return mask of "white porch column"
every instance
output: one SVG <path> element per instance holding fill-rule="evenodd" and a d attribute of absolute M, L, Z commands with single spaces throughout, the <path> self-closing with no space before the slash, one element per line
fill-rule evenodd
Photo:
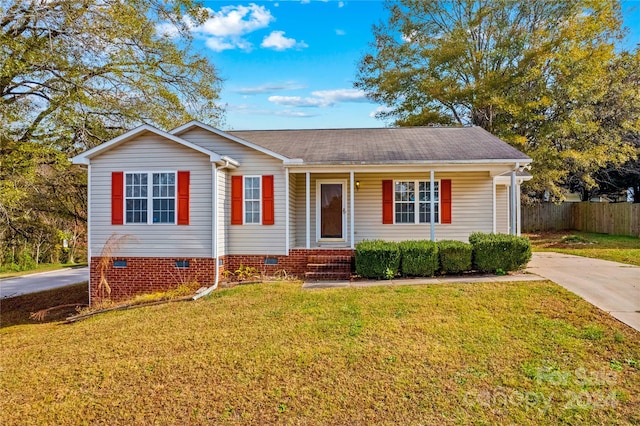
<path fill-rule="evenodd" d="M 290 181 L 289 170 L 288 166 L 285 170 L 285 239 L 286 237 L 285 246 L 285 252 L 288 257 L 290 249 Z"/>
<path fill-rule="evenodd" d="M 354 216 L 355 212 L 354 199 L 354 187 L 355 183 L 354 178 L 354 173 L 353 169 L 350 173 L 350 245 L 351 249 L 355 248 L 354 236 L 355 234 L 354 225 L 355 221 Z"/>
<path fill-rule="evenodd" d="M 521 197 L 520 184 L 516 183 L 516 197 L 517 201 L 516 205 L 517 209 L 517 215 L 516 213 L 517 219 L 517 236 L 521 236 Z"/>
<path fill-rule="evenodd" d="M 311 211 L 310 204 L 310 172 L 306 172 L 306 183 L 305 187 L 306 205 L 306 211 L 305 215 L 306 221 L 306 248 L 310 250 L 310 209 Z"/>
<path fill-rule="evenodd" d="M 497 227 L 496 210 L 497 212 L 496 190 L 496 180 L 495 176 L 492 180 L 492 195 L 493 193 L 492 200 L 492 232 L 496 234 Z"/>
<path fill-rule="evenodd" d="M 516 169 L 511 172 L 510 197 L 510 234 L 515 236 L 516 232 L 516 202 L 517 204 L 516 195 Z M 516 164 L 516 168 L 519 167 Z"/>
<path fill-rule="evenodd" d="M 435 242 L 435 195 L 434 170 L 431 170 L 430 173 L 430 240 Z M 419 195 L 419 187 L 418 190 Z M 419 214 L 419 210 L 417 213 Z"/>

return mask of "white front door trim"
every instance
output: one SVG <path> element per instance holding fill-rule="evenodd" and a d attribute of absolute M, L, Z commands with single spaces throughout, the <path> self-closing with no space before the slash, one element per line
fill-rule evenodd
<path fill-rule="evenodd" d="M 316 242 L 343 242 L 347 240 L 345 238 L 346 234 L 347 212 L 346 204 L 347 200 L 346 192 L 347 184 L 347 180 L 339 180 L 333 179 L 329 180 L 319 179 L 316 182 Z M 342 221 L 342 238 L 321 238 L 321 184 L 340 184 L 342 187 L 342 213 L 341 217 Z"/>

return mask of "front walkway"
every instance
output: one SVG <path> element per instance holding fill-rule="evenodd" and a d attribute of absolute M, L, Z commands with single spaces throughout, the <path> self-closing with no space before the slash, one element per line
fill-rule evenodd
<path fill-rule="evenodd" d="M 535 252 L 531 261 L 528 266 L 527 271 L 539 275 L 555 282 L 599 308 L 607 312 L 622 322 L 640 331 L 640 267 L 609 261 L 552 252 Z"/>
<path fill-rule="evenodd" d="M 458 283 L 493 282 L 508 282 L 531 281 L 539 281 L 545 279 L 533 273 L 516 273 L 518 274 L 500 276 L 492 275 L 478 275 L 429 278 L 403 278 L 391 280 L 362 280 L 350 281 L 346 280 L 328 281 L 304 281 L 302 289 L 333 288 L 342 288 L 349 287 L 353 288 L 362 287 L 369 287 L 385 285 L 391 286 L 406 285 L 416 285 L 435 284 Z"/>

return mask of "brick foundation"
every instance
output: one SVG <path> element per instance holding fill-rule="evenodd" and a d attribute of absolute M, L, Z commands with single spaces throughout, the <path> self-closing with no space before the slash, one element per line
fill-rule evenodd
<path fill-rule="evenodd" d="M 240 268 L 240 265 L 256 268 L 262 275 L 269 276 L 273 276 L 280 271 L 286 271 L 287 276 L 296 276 L 303 278 L 307 269 L 308 260 L 310 256 L 316 255 L 335 256 L 333 255 L 354 256 L 354 250 L 348 249 L 290 249 L 289 256 L 279 255 L 230 255 L 224 256 L 224 263 L 225 269 L 232 272 Z M 277 259 L 278 263 L 274 265 L 268 265 L 264 263 L 266 258 Z"/>
<path fill-rule="evenodd" d="M 120 301 L 136 295 L 168 290 L 176 288 L 182 284 L 192 283 L 196 281 L 203 286 L 209 286 L 214 282 L 215 270 L 215 259 L 209 258 L 114 258 L 108 260 L 108 265 L 103 272 L 111 291 L 109 298 L 114 301 Z M 91 261 L 90 284 L 92 304 L 107 296 L 105 291 L 100 286 L 101 277 L 100 266 L 101 258 L 93 257 Z M 189 268 L 176 268 L 176 261 L 189 261 Z M 114 262 L 126 261 L 126 267 L 114 267 Z"/>
<path fill-rule="evenodd" d="M 170 290 L 184 284 L 196 281 L 203 286 L 213 285 L 215 273 L 215 258 L 123 258 L 117 257 L 108 260 L 108 264 L 104 271 L 104 275 L 111 289 L 109 298 L 114 301 L 120 301 L 139 294 Z M 348 249 L 291 249 L 289 256 L 281 255 L 232 255 L 220 256 L 224 263 L 219 268 L 219 273 L 222 280 L 224 270 L 234 271 L 240 268 L 241 263 L 244 267 L 252 267 L 264 276 L 274 276 L 278 273 L 286 272 L 286 276 L 296 276 L 304 279 L 310 256 L 354 256 L 354 250 Z M 100 287 L 101 276 L 100 267 L 101 257 L 93 257 L 91 261 L 91 268 L 90 285 L 92 303 L 95 303 L 108 295 Z M 189 268 L 176 268 L 176 261 L 189 261 Z M 115 267 L 113 262 L 126 261 L 126 267 Z M 277 260 L 277 264 L 264 264 L 267 258 Z"/>

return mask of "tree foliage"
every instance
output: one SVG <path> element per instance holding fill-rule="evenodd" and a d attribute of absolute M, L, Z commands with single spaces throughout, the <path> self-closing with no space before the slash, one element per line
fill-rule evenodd
<path fill-rule="evenodd" d="M 548 190 L 556 197 L 562 197 L 560 187 L 576 181 L 586 189 L 596 186 L 595 173 L 604 168 L 618 165 L 635 157 L 636 151 L 628 136 L 640 133 L 640 94 L 637 77 L 640 73 L 639 53 L 620 52 L 617 47 L 623 36 L 619 1 L 612 0 L 536 0 L 525 2 L 498 0 L 401 0 L 387 3 L 389 20 L 373 27 L 375 40 L 360 63 L 356 87 L 366 90 L 371 99 L 391 107 L 379 117 L 393 120 L 395 125 L 479 125 L 530 155 L 534 160 L 534 178 L 529 184 L 529 191 L 540 194 Z"/>
<path fill-rule="evenodd" d="M 194 118 L 216 125 L 222 113 L 216 103 L 221 83 L 215 69 L 204 57 L 192 53 L 187 23 L 201 22 L 203 9 L 191 0 L 3 0 L 0 7 L 0 194 L 0 241 L 4 244 L 2 252 L 6 255 L 8 249 L 31 250 L 33 230 L 47 230 L 53 242 L 57 231 L 76 233 L 72 229 L 81 228 L 86 220 L 86 178 L 84 171 L 69 165 L 68 158 L 80 151 L 91 148 L 139 124 L 150 123 L 167 129 Z M 158 23 L 170 23 L 177 29 L 174 37 L 159 35 L 156 30 Z M 189 14 L 190 20 L 181 19 Z"/>

